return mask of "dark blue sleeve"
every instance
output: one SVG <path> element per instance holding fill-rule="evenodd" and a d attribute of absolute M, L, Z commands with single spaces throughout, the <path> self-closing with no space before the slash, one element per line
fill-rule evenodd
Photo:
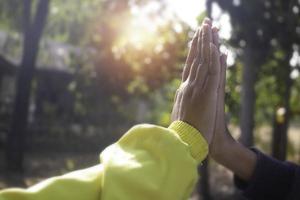
<path fill-rule="evenodd" d="M 244 196 L 252 200 L 265 200 L 270 199 L 275 200 L 279 200 L 290 199 L 288 200 L 296 199 L 300 199 L 299 193 L 300 187 L 300 180 L 298 180 L 300 171 L 298 166 L 292 163 L 279 161 L 268 156 L 255 149 L 251 149 L 257 154 L 257 161 L 255 169 L 250 181 L 246 182 L 234 175 L 234 181 L 236 186 L 242 191 Z"/>

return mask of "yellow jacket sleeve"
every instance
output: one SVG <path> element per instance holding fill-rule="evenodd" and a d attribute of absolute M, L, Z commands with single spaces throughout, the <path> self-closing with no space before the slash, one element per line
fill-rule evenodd
<path fill-rule="evenodd" d="M 8 189 L 0 191 L 0 200 L 107 200 L 182 200 L 188 198 L 198 178 L 197 166 L 206 156 L 208 152 L 208 146 L 205 140 L 198 131 L 188 124 L 181 121 L 175 121 L 167 128 L 146 124 L 134 126 L 117 142 L 106 148 L 100 155 L 101 164 L 95 166 L 90 168 L 74 172 L 61 176 L 48 179 L 28 189 Z"/>

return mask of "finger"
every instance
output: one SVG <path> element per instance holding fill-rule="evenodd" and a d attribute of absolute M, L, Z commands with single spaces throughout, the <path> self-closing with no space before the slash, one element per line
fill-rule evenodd
<path fill-rule="evenodd" d="M 226 71 L 227 65 L 226 61 L 227 59 L 227 55 L 223 54 L 222 54 L 220 58 L 221 70 L 220 85 L 220 87 L 219 87 L 223 94 L 225 94 L 226 77 Z"/>
<path fill-rule="evenodd" d="M 204 86 L 207 80 L 208 76 L 208 67 L 204 65 L 206 64 L 201 63 L 200 66 L 199 65 L 196 75 L 197 73 L 196 77 L 196 81 L 199 88 L 202 89 Z"/>
<path fill-rule="evenodd" d="M 218 33 L 219 29 L 217 27 L 213 27 L 212 30 L 212 35 L 213 43 L 219 50 L 219 34 Z"/>
<path fill-rule="evenodd" d="M 187 58 L 184 69 L 183 68 L 182 78 L 183 83 L 187 78 L 189 74 L 191 66 L 196 55 L 197 49 L 198 37 L 199 29 L 197 29 L 196 33 L 194 35 L 192 40 L 191 45 Z"/>
<path fill-rule="evenodd" d="M 190 49 L 188 55 L 186 62 L 186 64 L 191 65 L 196 55 L 198 38 L 199 34 L 200 28 L 198 28 L 194 35 L 192 40 Z"/>
<path fill-rule="evenodd" d="M 171 116 L 172 117 L 171 120 L 174 121 L 175 121 L 178 116 L 178 111 L 180 103 L 179 98 L 180 92 L 178 88 L 175 94 L 174 101 L 174 103 Z"/>
<path fill-rule="evenodd" d="M 195 79 L 198 66 L 199 66 L 201 59 L 201 49 L 202 43 L 201 38 L 203 33 L 202 26 L 200 32 L 198 32 L 197 50 L 197 55 L 196 55 L 192 65 L 191 68 L 189 75 L 189 80 L 192 81 Z"/>
<path fill-rule="evenodd" d="M 212 25 L 212 21 L 208 18 L 206 17 L 203 21 L 201 29 L 198 40 L 198 51 L 200 52 L 198 52 L 200 55 L 202 48 L 202 41 L 203 33 L 202 28 L 204 25 L 208 25 L 210 28 Z"/>
<path fill-rule="evenodd" d="M 215 45 L 211 43 L 210 48 L 211 46 L 211 61 L 212 61 L 209 67 L 208 74 L 208 80 L 205 87 L 208 91 L 209 92 L 213 92 L 217 90 L 219 85 L 220 79 L 221 64 L 220 63 L 220 56 L 218 51 Z"/>
<path fill-rule="evenodd" d="M 214 75 L 219 73 L 220 71 L 220 64 L 221 66 L 220 59 L 220 55 L 219 51 L 216 46 L 212 43 L 210 43 L 210 58 L 209 71 L 208 69 L 209 74 Z"/>
<path fill-rule="evenodd" d="M 201 60 L 201 64 L 199 64 L 196 74 L 196 77 L 197 85 L 202 88 L 201 86 L 204 84 L 207 77 L 208 67 L 209 69 L 210 51 L 210 42 L 212 39 L 212 35 L 211 37 L 212 32 L 209 26 L 205 25 L 203 25 L 203 33 L 201 37 L 201 51 L 200 55 Z M 208 58 L 204 58 L 207 57 L 208 55 Z"/>
<path fill-rule="evenodd" d="M 203 24 L 203 32 L 202 39 L 201 56 L 202 62 L 208 64 L 210 59 L 210 43 L 212 43 L 212 34 L 211 27 L 205 24 L 204 26 Z"/>
<path fill-rule="evenodd" d="M 203 80 L 199 80 L 202 77 L 205 77 L 207 69 L 209 61 L 209 51 L 210 53 L 209 43 L 212 42 L 212 32 L 211 28 L 209 24 L 203 24 L 202 27 L 201 32 L 200 30 L 198 41 L 199 53 L 194 61 L 190 71 L 190 80 L 193 81 L 196 79 L 198 79 L 198 80 L 196 80 L 200 82 L 196 84 L 200 84 L 204 82 L 204 78 Z M 208 19 L 204 20 L 207 21 L 209 23 L 211 23 L 212 22 Z M 204 73 L 203 74 L 202 76 L 197 75 L 200 73 Z M 200 68 L 203 68 L 201 71 Z M 204 57 L 206 56 L 207 58 Z M 199 64 L 202 63 L 201 65 Z"/>
<path fill-rule="evenodd" d="M 199 57 L 195 59 L 191 67 L 190 73 L 189 76 L 189 81 L 194 81 L 196 77 L 196 73 L 199 66 L 200 61 L 200 57 Z"/>
<path fill-rule="evenodd" d="M 179 93 L 177 99 L 178 97 L 177 102 L 178 102 L 176 106 L 177 106 L 175 116 L 178 118 L 180 115 L 181 117 L 180 112 L 182 112 L 180 108 L 181 108 L 183 96 L 182 92 L 181 92 Z M 181 119 L 177 119 L 175 120 L 179 120 Z"/>
<path fill-rule="evenodd" d="M 203 83 L 206 76 L 207 71 L 208 67 L 208 61 L 206 62 L 204 62 L 203 50 L 207 44 L 205 43 L 207 43 L 206 39 L 208 39 L 210 40 L 209 34 L 208 33 L 210 28 L 209 25 L 205 24 L 203 26 L 202 24 L 202 29 L 199 36 L 198 43 L 199 50 L 199 54 L 192 66 L 192 69 L 190 74 L 191 78 L 192 81 L 196 80 L 200 88 L 200 85 Z M 209 47 L 207 49 L 209 52 Z M 209 60 L 209 59 L 210 58 L 206 59 Z"/>
<path fill-rule="evenodd" d="M 178 96 L 179 92 L 179 89 L 177 89 L 176 93 L 175 91 L 174 101 L 173 99 L 174 103 L 174 105 L 177 101 Z"/>
<path fill-rule="evenodd" d="M 199 60 L 200 63 L 200 58 L 202 46 L 202 39 L 203 31 L 201 26 L 201 29 L 199 33 L 198 34 L 197 48 L 197 52 Z"/>
<path fill-rule="evenodd" d="M 221 69 L 221 73 L 220 78 L 218 90 L 218 107 L 221 107 L 218 109 L 223 109 L 223 113 L 225 108 L 224 109 L 225 96 L 225 92 L 226 76 L 226 60 L 227 58 L 225 54 L 222 54 L 220 58 Z"/>
<path fill-rule="evenodd" d="M 205 18 L 203 21 L 202 25 L 200 29 L 198 40 L 198 51 L 199 55 L 201 53 L 202 45 L 202 41 L 203 33 L 202 29 L 203 25 L 207 25 L 211 27 L 212 25 L 212 23 L 210 19 L 209 18 Z"/>
<path fill-rule="evenodd" d="M 226 75 L 226 62 L 227 56 L 224 54 L 222 54 L 220 58 L 221 68 L 221 74 L 219 86 L 218 90 L 218 94 L 217 111 L 217 116 L 220 124 L 220 120 L 223 120 L 225 109 L 225 103 L 224 105 L 225 99 L 225 93 Z"/>

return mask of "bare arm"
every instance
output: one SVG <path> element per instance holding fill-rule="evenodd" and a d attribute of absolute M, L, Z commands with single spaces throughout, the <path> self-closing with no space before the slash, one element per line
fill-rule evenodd
<path fill-rule="evenodd" d="M 256 154 L 235 140 L 230 134 L 226 126 L 225 119 L 225 108 L 224 104 L 225 94 L 226 72 L 226 62 L 227 56 L 223 55 L 220 57 L 221 69 L 221 79 L 223 79 L 219 82 L 218 93 L 217 114 L 216 121 L 216 125 L 214 131 L 214 137 L 212 143 L 210 147 L 210 153 L 215 160 L 219 163 L 223 165 L 233 171 L 237 176 L 246 181 L 250 179 L 252 175 L 257 161 Z M 219 45 L 218 30 L 215 28 L 213 28 L 212 32 L 214 44 L 218 47 Z"/>
<path fill-rule="evenodd" d="M 241 144 L 232 137 L 226 127 L 225 119 L 224 104 L 226 60 L 226 56 L 220 56 L 221 63 L 221 77 L 223 80 L 219 82 L 218 93 L 216 125 L 214 131 L 214 136 L 210 148 L 210 154 L 216 161 L 229 169 L 236 175 L 236 186 L 240 188 L 243 192 L 243 195 L 251 199 L 270 199 L 274 200 L 289 199 L 300 199 L 300 194 L 299 190 L 300 184 L 300 167 L 292 163 L 279 161 L 268 156 L 256 150 L 252 151 Z M 216 46 L 218 46 L 218 38 L 217 29 L 213 28 L 213 40 Z"/>
<path fill-rule="evenodd" d="M 224 142 L 217 147 L 218 151 L 213 151 L 212 156 L 218 163 L 228 168 L 229 169 L 240 178 L 246 181 L 249 181 L 253 174 L 256 165 L 257 159 L 257 157 L 255 153 L 233 139 L 228 138 L 226 142 Z M 228 133 L 230 132 L 226 133 L 224 134 L 230 134 Z M 226 132 L 228 131 L 227 129 Z"/>

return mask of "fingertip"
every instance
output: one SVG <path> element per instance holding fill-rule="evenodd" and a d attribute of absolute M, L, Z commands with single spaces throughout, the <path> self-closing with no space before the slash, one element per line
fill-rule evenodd
<path fill-rule="evenodd" d="M 226 67 L 227 65 L 227 54 L 222 53 L 221 56 L 221 62 L 222 66 Z"/>
<path fill-rule="evenodd" d="M 213 28 L 212 29 L 212 33 L 214 36 L 215 37 L 218 39 L 219 39 L 219 30 L 215 27 Z"/>
<path fill-rule="evenodd" d="M 203 25 L 206 24 L 211 26 L 212 24 L 212 22 L 210 18 L 206 17 L 205 18 L 203 21 Z"/>
<path fill-rule="evenodd" d="M 218 33 L 219 32 L 219 28 L 215 26 L 212 28 L 212 30 L 214 33 Z"/>
<path fill-rule="evenodd" d="M 203 38 L 201 39 L 205 42 L 211 42 L 212 40 L 212 36 L 211 27 L 209 25 L 205 24 L 204 26 L 203 24 L 203 30 L 204 34 L 202 36 Z"/>
<path fill-rule="evenodd" d="M 218 49 L 219 47 L 219 39 L 218 32 L 213 32 L 213 42 L 217 47 Z"/>

